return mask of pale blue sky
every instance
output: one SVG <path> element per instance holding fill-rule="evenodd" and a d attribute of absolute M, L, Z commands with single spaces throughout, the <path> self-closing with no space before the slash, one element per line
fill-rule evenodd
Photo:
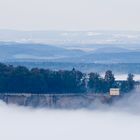
<path fill-rule="evenodd" d="M 140 0 L 0 0 L 0 29 L 7 29 L 28 30 L 140 30 Z"/>

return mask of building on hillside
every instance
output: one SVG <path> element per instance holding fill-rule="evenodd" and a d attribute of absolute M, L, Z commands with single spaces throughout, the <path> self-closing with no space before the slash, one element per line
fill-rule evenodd
<path fill-rule="evenodd" d="M 120 89 L 118 88 L 110 88 L 110 94 L 109 92 L 110 96 L 119 96 L 120 94 Z"/>

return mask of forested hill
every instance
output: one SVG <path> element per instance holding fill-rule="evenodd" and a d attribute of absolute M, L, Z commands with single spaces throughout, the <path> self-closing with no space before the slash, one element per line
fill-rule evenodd
<path fill-rule="evenodd" d="M 132 90 L 134 88 L 134 84 L 133 75 L 129 73 L 127 80 L 125 81 L 116 81 L 114 77 L 114 76 L 110 70 L 106 71 L 105 76 L 106 77 L 102 77 L 97 73 L 93 73 L 86 74 L 74 69 L 70 70 L 65 70 L 53 71 L 49 69 L 43 69 L 35 68 L 29 69 L 23 66 L 19 66 L 15 67 L 11 65 L 7 65 L 0 63 L 0 93 L 33 93 L 37 94 L 42 93 L 46 94 L 49 93 L 80 93 L 78 94 L 84 93 L 82 94 L 89 93 L 108 93 L 110 88 L 116 87 L 120 88 L 122 93 L 128 92 Z"/>

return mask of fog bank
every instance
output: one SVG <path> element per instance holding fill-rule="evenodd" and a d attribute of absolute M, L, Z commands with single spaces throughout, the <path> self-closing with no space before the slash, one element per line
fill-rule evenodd
<path fill-rule="evenodd" d="M 94 140 L 92 139 L 99 140 L 104 140 L 102 139 L 109 140 L 139 140 L 140 138 L 139 132 L 140 126 L 140 106 L 139 99 L 140 99 L 138 94 L 134 94 L 133 96 L 130 96 L 119 101 L 112 106 L 101 105 L 98 101 L 92 105 L 98 107 L 93 109 L 87 110 L 58 110 L 38 109 L 34 109 L 14 106 L 12 105 L 5 105 L 2 101 L 0 104 L 0 139 L 5 140 L 44 140 L 48 139 L 49 140 Z"/>

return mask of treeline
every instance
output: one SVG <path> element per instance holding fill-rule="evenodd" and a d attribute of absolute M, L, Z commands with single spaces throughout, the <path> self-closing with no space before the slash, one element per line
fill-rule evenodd
<path fill-rule="evenodd" d="M 11 65 L 7 65 L 0 63 L 0 93 L 52 93 L 108 93 L 110 88 L 116 87 L 120 88 L 122 92 L 128 92 L 134 88 L 134 84 L 133 75 L 129 73 L 127 80 L 125 81 L 115 81 L 115 80 L 114 76 L 110 70 L 105 73 L 105 77 L 103 79 L 99 74 L 95 73 L 92 73 L 86 74 L 74 69 L 74 68 L 70 71 L 64 70 L 54 71 L 47 69 L 43 69 L 35 68 L 29 69 L 23 66 L 19 66 L 15 67 Z"/>
<path fill-rule="evenodd" d="M 91 73 L 89 74 L 88 87 L 87 85 L 88 92 L 99 93 L 108 93 L 110 90 L 110 88 L 119 88 L 122 93 L 126 93 L 129 92 L 134 89 L 135 83 L 134 78 L 133 80 L 134 76 L 134 75 L 130 73 L 131 74 L 128 74 L 127 80 L 121 81 L 117 81 L 112 73 L 113 72 L 109 70 L 107 71 L 106 72 L 104 78 L 102 77 L 97 73 Z"/>

